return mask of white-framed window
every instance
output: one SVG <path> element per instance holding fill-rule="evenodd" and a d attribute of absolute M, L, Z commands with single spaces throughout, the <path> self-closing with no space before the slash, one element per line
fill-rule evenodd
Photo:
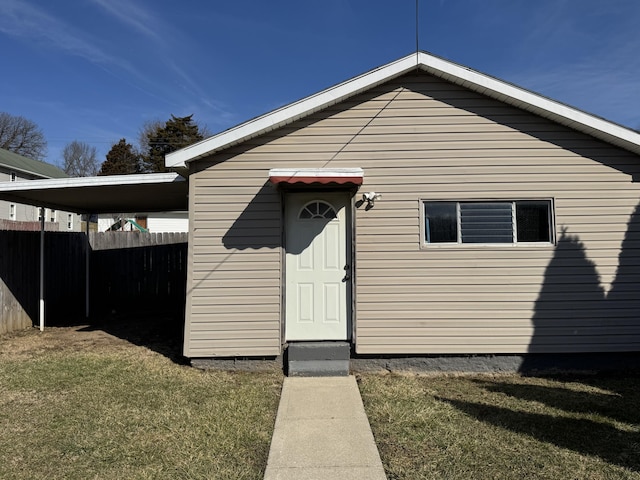
<path fill-rule="evenodd" d="M 12 171 L 10 173 L 10 180 L 11 182 L 15 182 L 17 179 L 17 177 L 16 172 Z"/>
<path fill-rule="evenodd" d="M 458 201 L 422 201 L 424 223 L 423 234 L 423 245 L 457 245 L 464 244 L 485 245 L 506 244 L 510 245 L 525 244 L 550 245 L 554 243 L 553 213 L 553 201 L 548 199 L 536 200 L 522 200 Z"/>
<path fill-rule="evenodd" d="M 51 209 L 50 211 L 49 220 L 51 222 L 56 222 L 57 220 L 57 213 L 55 209 Z"/>
<path fill-rule="evenodd" d="M 16 216 L 16 204 L 10 204 L 10 220 L 14 220 L 15 221 L 17 217 Z"/>
<path fill-rule="evenodd" d="M 43 207 L 39 207 L 37 208 L 38 216 L 38 220 L 39 222 L 42 221 L 43 216 L 45 212 Z"/>
<path fill-rule="evenodd" d="M 69 213 L 68 215 L 67 213 L 67 230 L 73 230 L 73 214 Z"/>

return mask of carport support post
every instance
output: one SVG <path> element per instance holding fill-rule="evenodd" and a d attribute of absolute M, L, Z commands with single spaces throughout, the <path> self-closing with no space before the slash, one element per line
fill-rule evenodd
<path fill-rule="evenodd" d="M 45 239 L 45 212 L 43 207 L 40 207 L 40 216 L 41 214 L 40 223 L 40 284 L 39 307 L 39 322 L 40 332 L 44 331 L 45 319 L 44 283 L 44 255 L 45 251 L 44 247 Z"/>
<path fill-rule="evenodd" d="M 91 215 L 87 213 L 86 217 L 85 228 L 86 237 L 85 270 L 85 315 L 87 319 L 89 318 L 90 308 L 90 283 L 89 279 L 90 271 L 90 250 L 91 248 L 89 234 L 89 226 Z"/>

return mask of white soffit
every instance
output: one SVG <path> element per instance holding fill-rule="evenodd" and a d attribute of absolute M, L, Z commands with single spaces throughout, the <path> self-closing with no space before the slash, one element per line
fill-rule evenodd
<path fill-rule="evenodd" d="M 176 173 L 122 175 L 50 179 L 0 183 L 0 200 L 52 208 L 80 213 L 115 213 L 143 211 L 187 210 L 188 183 L 183 177 Z"/>
<path fill-rule="evenodd" d="M 11 191 L 44 190 L 54 188 L 59 188 L 111 186 L 151 184 L 169 183 L 177 181 L 186 181 L 178 173 L 162 173 L 158 174 L 111 175 L 88 177 L 73 177 L 54 179 L 33 180 L 14 182 L 0 182 L 0 192 L 11 190 Z"/>
<path fill-rule="evenodd" d="M 443 79 L 490 97 L 549 119 L 640 155 L 640 134 L 627 128 L 495 78 L 424 52 L 412 54 L 320 92 L 244 123 L 190 146 L 167 155 L 165 161 L 167 167 L 184 167 L 188 163 L 292 122 L 418 68 Z"/>

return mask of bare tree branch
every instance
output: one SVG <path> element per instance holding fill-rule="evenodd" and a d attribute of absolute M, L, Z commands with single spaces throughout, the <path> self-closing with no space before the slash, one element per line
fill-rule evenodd
<path fill-rule="evenodd" d="M 47 143 L 43 133 L 39 127 L 33 122 L 21 116 L 15 116 L 5 112 L 0 112 L 0 147 L 26 157 L 42 161 L 44 161 L 47 151 Z"/>
<path fill-rule="evenodd" d="M 63 150 L 63 154 L 64 164 L 63 169 L 70 177 L 78 177 L 95 176 L 98 171 L 98 164 L 96 158 L 96 148 L 84 143 L 75 140 L 65 146 Z"/>

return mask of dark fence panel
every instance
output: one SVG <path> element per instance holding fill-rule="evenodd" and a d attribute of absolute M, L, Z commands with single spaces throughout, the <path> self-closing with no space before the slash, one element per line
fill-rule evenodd
<path fill-rule="evenodd" d="M 38 283 L 33 284 L 34 279 L 38 278 L 39 251 L 38 246 L 39 234 L 28 232 L 0 231 L 0 334 L 25 328 L 32 324 L 32 318 L 37 318 L 37 289 Z"/>
<path fill-rule="evenodd" d="M 86 234 L 76 232 L 46 232 L 45 237 L 45 323 L 54 324 L 68 324 L 76 322 L 85 315 L 85 295 L 86 275 L 85 260 L 87 244 L 86 246 Z M 32 285 L 38 297 L 38 279 Z M 33 323 L 38 323 L 37 314 Z M 35 275 L 40 275 L 38 267 Z"/>
<path fill-rule="evenodd" d="M 160 311 L 183 312 L 186 295 L 186 278 L 187 234 L 124 234 L 120 232 L 104 232 L 91 238 L 93 249 L 91 259 L 91 308 L 94 313 L 149 312 Z"/>
<path fill-rule="evenodd" d="M 182 312 L 185 303 L 187 234 L 154 234 L 116 232 L 90 233 L 90 303 L 92 317 L 115 311 L 163 311 Z M 38 324 L 40 253 L 40 232 L 18 231 L 0 231 L 0 334 Z M 45 303 L 46 325 L 74 324 L 85 319 L 86 239 L 85 233 L 45 232 Z"/>

